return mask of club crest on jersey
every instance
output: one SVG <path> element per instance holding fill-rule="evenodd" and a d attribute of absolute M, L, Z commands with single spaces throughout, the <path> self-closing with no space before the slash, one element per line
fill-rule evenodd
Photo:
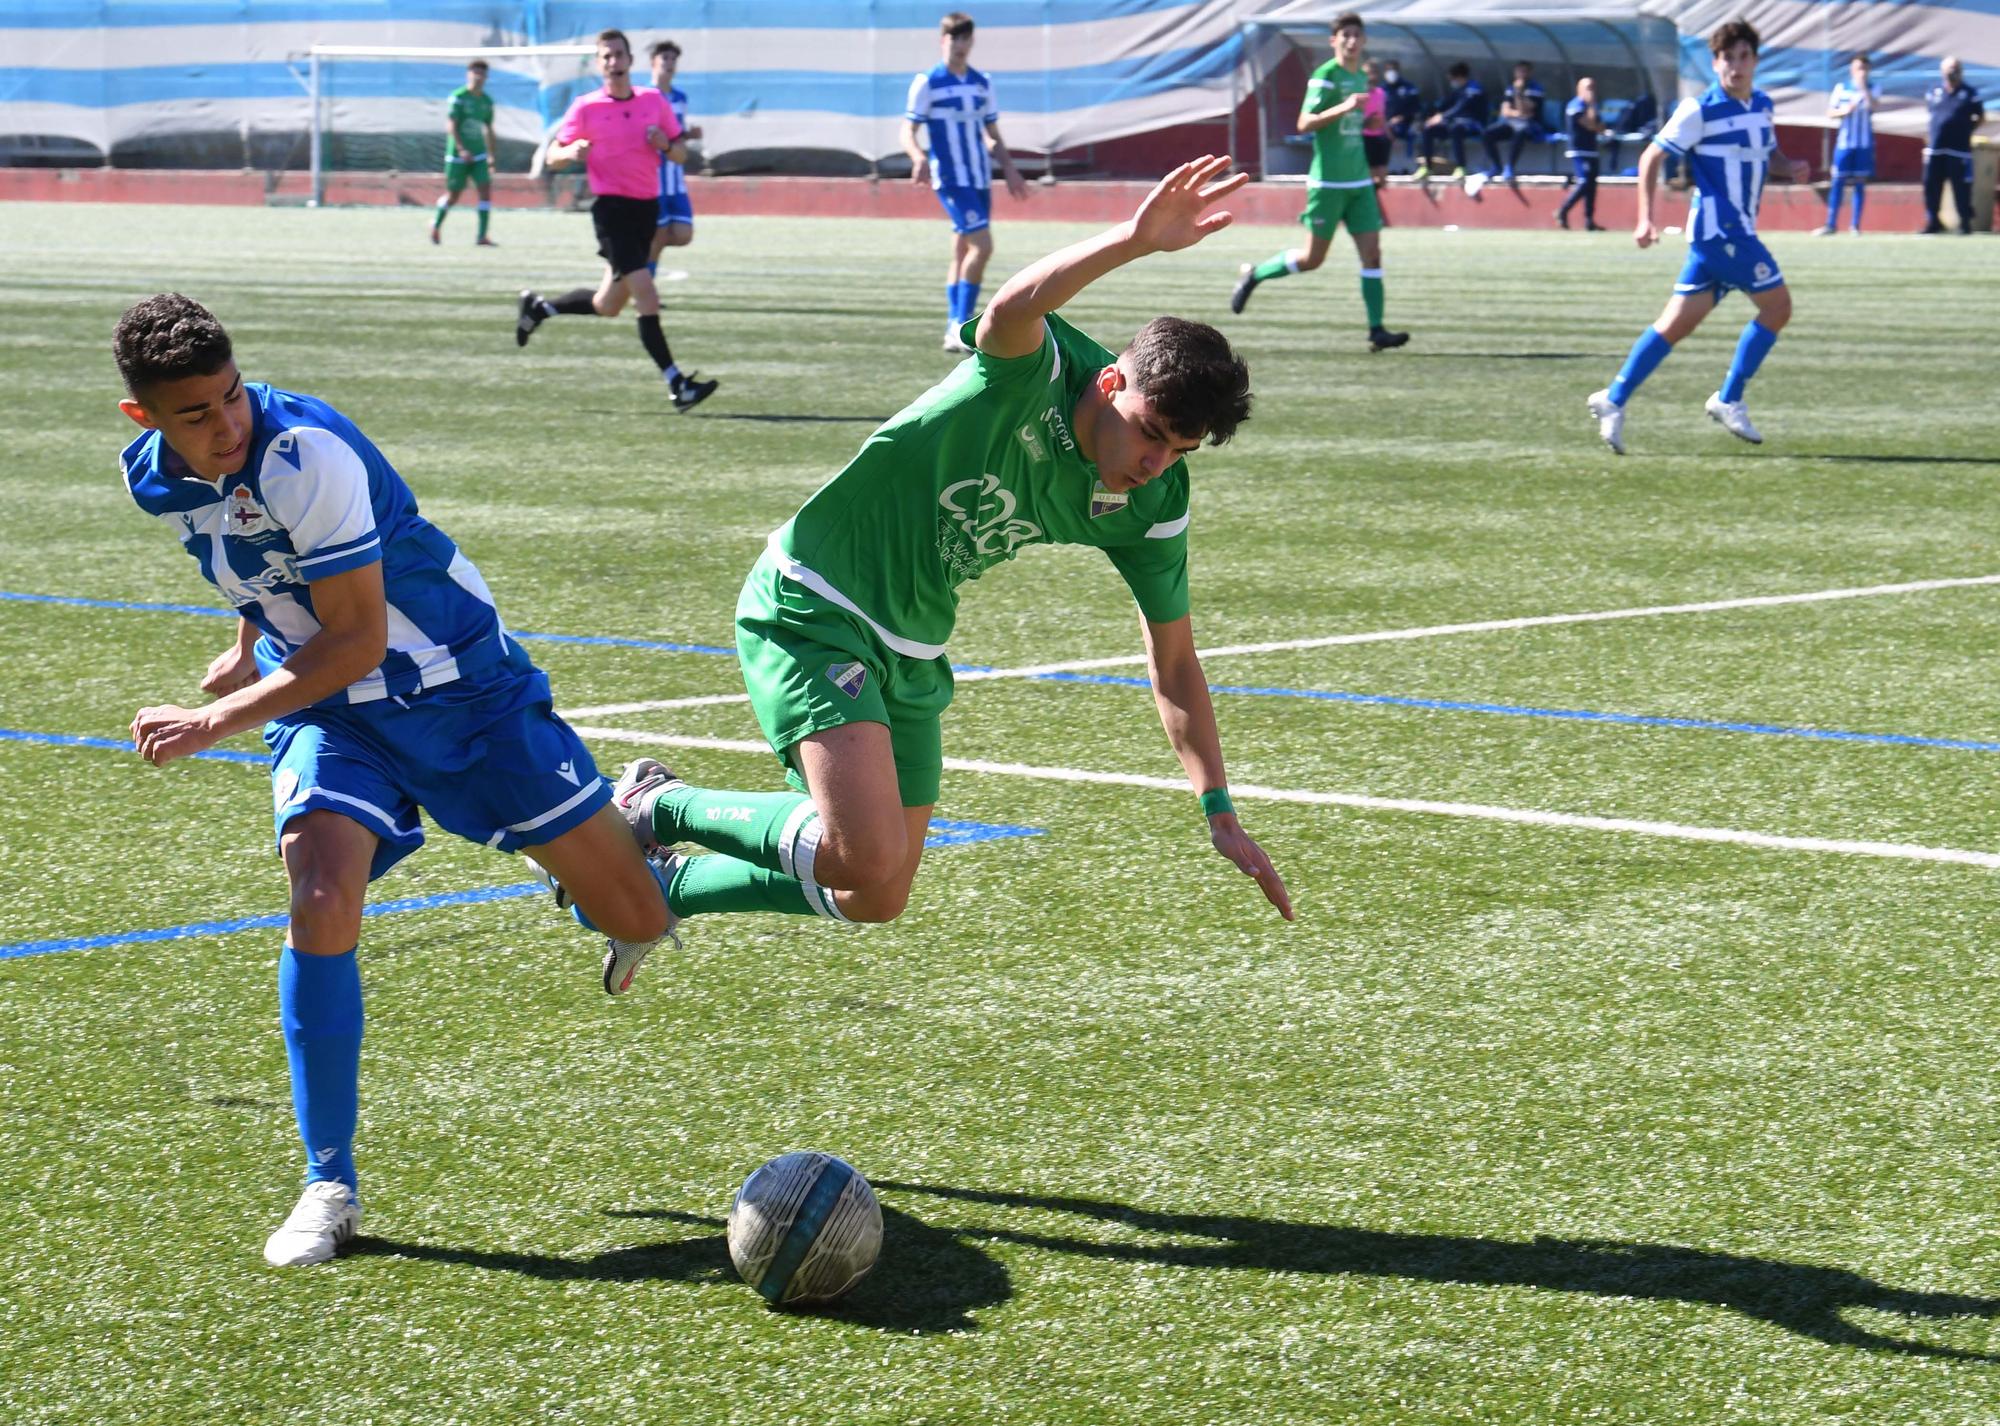
<path fill-rule="evenodd" d="M 269 515 L 257 501 L 247 485 L 238 484 L 232 488 L 225 500 L 225 529 L 228 534 L 240 537 L 251 538 L 275 533 L 275 526 Z"/>
<path fill-rule="evenodd" d="M 865 683 L 867 675 L 866 666 L 857 660 L 849 663 L 829 665 L 826 675 L 841 691 L 851 698 L 857 698 Z"/>
<path fill-rule="evenodd" d="M 1093 519 L 1121 511 L 1127 507 L 1130 498 L 1128 492 L 1114 492 L 1109 490 L 1100 478 L 1096 483 L 1091 494 L 1089 508 L 1089 517 Z"/>

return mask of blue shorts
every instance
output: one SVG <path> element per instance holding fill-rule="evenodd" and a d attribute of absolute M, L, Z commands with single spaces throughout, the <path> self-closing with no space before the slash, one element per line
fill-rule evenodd
<path fill-rule="evenodd" d="M 1874 152 L 1872 148 L 1837 148 L 1833 155 L 1831 170 L 1832 176 L 1868 179 L 1874 177 Z"/>
<path fill-rule="evenodd" d="M 658 201 L 656 227 L 664 227 L 674 223 L 692 227 L 694 221 L 690 194 L 683 192 L 668 194 L 663 192 Z"/>
<path fill-rule="evenodd" d="M 1689 255 L 1674 288 L 1676 293 L 1687 294 L 1712 291 L 1718 301 L 1732 290 L 1759 292 L 1783 285 L 1784 279 L 1772 254 L 1757 237 L 1746 235 L 1738 237 L 1700 241 L 1691 244 Z"/>
<path fill-rule="evenodd" d="M 266 724 L 263 737 L 272 751 L 274 820 L 280 838 L 289 820 L 311 810 L 339 811 L 380 837 L 370 872 L 372 881 L 419 847 L 424 838 L 417 814 L 420 807 L 448 832 L 508 852 L 549 842 L 582 824 L 608 803 L 611 793 L 581 740 L 553 711 L 548 680 L 516 646 L 507 660 L 472 684 L 450 683 L 407 699 L 301 710 Z"/>
<path fill-rule="evenodd" d="M 966 234 L 986 229 L 990 224 L 991 191 L 987 188 L 950 186 L 937 189 L 936 196 L 951 221 L 955 233 Z"/>

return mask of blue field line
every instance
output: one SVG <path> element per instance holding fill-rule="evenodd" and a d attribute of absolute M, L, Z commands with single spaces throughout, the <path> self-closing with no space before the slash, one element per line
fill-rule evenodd
<path fill-rule="evenodd" d="M 1965 751 L 2000 752 L 2000 742 L 1885 733 L 1856 732 L 1787 725 L 1516 705 L 1478 701 L 1431 699 L 1392 695 L 1271 687 L 1211 685 L 1210 693 L 1236 696 L 1277 697 L 1352 704 L 1403 707 L 1437 711 L 1466 712 L 1610 724 L 1778 736 L 1816 740 L 1923 747 Z M 1141 678 L 1056 672 L 1033 676 L 1039 681 L 1090 683 L 1150 688 L 1150 681 Z"/>
<path fill-rule="evenodd" d="M 14 729 L 0 729 L 0 741 L 15 741 L 60 746 L 71 746 L 136 753 L 136 745 L 131 741 L 58 734 Z M 209 750 L 189 755 L 192 759 L 265 766 L 269 764 L 269 756 L 229 750 Z"/>
<path fill-rule="evenodd" d="M 105 935 L 0 944 L 0 960 L 76 950 L 224 935 L 249 930 L 277 929 L 288 925 L 288 914 L 189 923 L 177 926 L 112 933 Z M 538 881 L 505 886 L 480 888 L 376 903 L 363 908 L 365 918 L 451 906 L 491 902 L 547 893 Z"/>
<path fill-rule="evenodd" d="M 127 611 L 175 613 L 234 619 L 234 611 L 219 608 L 158 602 L 104 600 L 0 590 L 0 601 L 48 604 Z M 518 640 L 580 645 L 627 647 L 659 651 L 735 657 L 735 647 L 715 646 L 608 636 L 569 635 L 509 630 L 508 635 Z"/>
<path fill-rule="evenodd" d="M 1214 695 L 1281 698 L 1594 723 L 1795 738 L 1810 740 L 1983 752 L 2000 752 L 2000 742 L 1890 733 L 1859 732 L 1788 725 L 1507 704 L 1482 701 L 1430 699 L 1394 695 L 1245 685 L 1210 685 Z M 572 644 L 621 646 L 672 652 L 735 656 L 734 648 L 609 637 L 538 634 L 509 631 L 518 639 Z M 224 611 L 197 606 L 102 600 L 0 591 L 0 599 L 101 608 L 230 616 Z M 1050 672 L 1030 675 L 1025 681 L 1151 688 L 1147 678 L 1087 673 Z M 992 665 L 953 664 L 954 673 L 992 672 Z M 207 754 L 221 759 L 247 755 Z"/>

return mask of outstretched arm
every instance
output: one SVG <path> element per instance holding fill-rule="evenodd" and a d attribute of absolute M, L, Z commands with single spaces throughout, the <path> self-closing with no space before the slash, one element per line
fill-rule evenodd
<path fill-rule="evenodd" d="M 1249 181 L 1247 172 L 1221 179 L 1231 161 L 1228 156 L 1205 156 L 1177 167 L 1149 193 L 1131 219 L 1093 238 L 1071 245 L 1034 263 L 1009 279 L 982 315 L 976 336 L 979 351 L 1001 359 L 1029 355 L 1041 348 L 1043 318 L 1058 310 L 1098 278 L 1142 256 L 1186 248 L 1228 225 L 1234 216 L 1227 211 L 1207 213 L 1212 204 Z"/>
<path fill-rule="evenodd" d="M 1192 636 L 1189 617 L 1163 624 L 1143 621 L 1151 681 L 1163 727 L 1197 794 L 1227 789 L 1219 735 L 1205 677 Z M 1269 902 L 1288 920 L 1296 919 L 1284 883 L 1263 850 L 1242 828 L 1233 811 L 1218 811 L 1207 818 L 1211 841 L 1215 849 L 1256 881 Z"/>

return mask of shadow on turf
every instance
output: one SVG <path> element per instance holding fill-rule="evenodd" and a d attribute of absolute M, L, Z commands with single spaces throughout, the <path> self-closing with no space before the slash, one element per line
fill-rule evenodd
<path fill-rule="evenodd" d="M 883 1206 L 884 1240 L 880 1265 L 854 1292 L 830 1308 L 792 1313 L 903 1333 L 963 1332 L 977 1329 L 974 1311 L 1008 1301 L 1013 1291 L 1005 1266 L 951 1231 L 932 1228 L 908 1213 Z M 616 1249 L 585 1258 L 411 1244 L 364 1236 L 355 1239 L 349 1251 L 355 1255 L 389 1256 L 513 1272 L 547 1280 L 674 1281 L 723 1286 L 747 1295 L 730 1262 L 725 1235 L 716 1230 L 661 1242 Z M 700 1229 L 721 1230 L 724 1220 L 672 1210 L 614 1211 L 608 1216 L 665 1220 Z"/>
<path fill-rule="evenodd" d="M 755 413 L 715 412 L 704 409 L 696 419 L 707 421 L 725 421 L 784 424 L 867 424 L 872 427 L 881 425 L 889 417 L 873 415 L 843 415 L 812 413 Z M 657 408 L 640 409 L 575 408 L 579 414 L 620 416 L 637 414 L 652 415 L 657 413 Z"/>
<path fill-rule="evenodd" d="M 2000 469 L 2000 455 L 1986 457 L 1943 455 L 1802 452 L 1783 454 L 1791 459 L 1824 461 L 1828 462 L 1896 465 L 1905 464 L 1933 464 L 1979 466 Z"/>
<path fill-rule="evenodd" d="M 1412 1234 L 1234 1216 L 1157 1212 L 1106 1201 L 879 1181 L 877 1188 L 1008 1207 L 1069 1213 L 1153 1234 L 1211 1239 L 1205 1243 L 1111 1243 L 992 1227 L 963 1230 L 982 1238 L 1092 1257 L 1184 1267 L 1248 1269 L 1269 1272 L 1370 1275 L 1432 1282 L 1536 1287 L 1549 1290 L 1722 1306 L 1821 1342 L 1917 1356 L 1995 1363 L 1998 1355 L 1890 1337 L 1854 1325 L 1841 1314 L 1866 1309 L 1911 1319 L 2000 1318 L 2000 1298 L 1896 1290 L 1852 1271 L 1661 1244 L 1545 1237 L 1523 1242 L 1450 1235 Z"/>

